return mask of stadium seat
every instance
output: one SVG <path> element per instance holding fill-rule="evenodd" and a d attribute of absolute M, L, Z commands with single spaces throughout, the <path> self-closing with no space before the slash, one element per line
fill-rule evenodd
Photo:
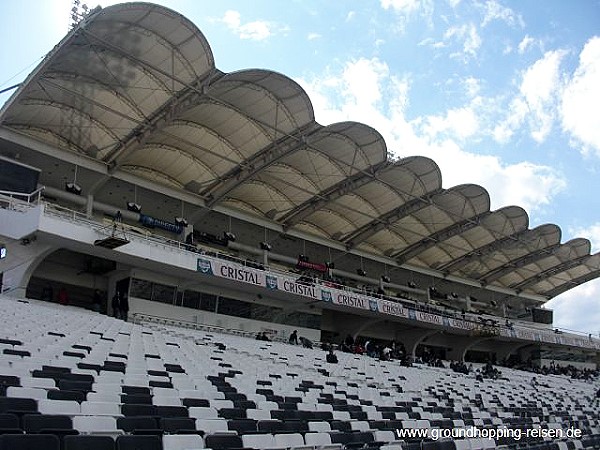
<path fill-rule="evenodd" d="M 244 447 L 242 439 L 240 436 L 229 434 L 209 434 L 204 437 L 204 443 L 205 447 L 214 450 L 240 449 Z"/>
<path fill-rule="evenodd" d="M 85 401 L 86 397 L 86 393 L 78 391 L 71 391 L 54 389 L 48 391 L 47 394 L 48 399 L 53 400 L 62 400 L 75 401 L 79 403 Z"/>
<path fill-rule="evenodd" d="M 63 450 L 115 450 L 115 440 L 110 436 L 82 435 L 78 435 L 74 436 L 65 436 L 63 440 Z"/>
<path fill-rule="evenodd" d="M 211 407 L 190 407 L 188 410 L 189 416 L 198 419 L 218 419 L 218 413 L 216 409 Z"/>
<path fill-rule="evenodd" d="M 23 416 L 23 428 L 26 433 L 56 434 L 61 431 L 66 430 L 73 430 L 71 417 L 63 415 L 27 414 Z"/>
<path fill-rule="evenodd" d="M 274 434 L 274 446 L 277 448 L 281 448 L 300 447 L 305 446 L 305 442 L 303 436 L 299 433 L 291 433 L 287 434 Z"/>
<path fill-rule="evenodd" d="M 188 435 L 164 435 L 162 439 L 163 439 L 163 450 L 180 450 L 203 449 L 204 447 L 204 441 L 202 437 L 198 435 L 190 434 Z"/>
<path fill-rule="evenodd" d="M 227 432 L 229 431 L 228 424 L 227 420 L 223 419 L 196 419 L 195 425 L 197 430 L 206 433 L 212 433 Z"/>
<path fill-rule="evenodd" d="M 162 440 L 161 436 L 151 435 L 124 435 L 116 437 L 116 450 L 162 450 Z"/>
<path fill-rule="evenodd" d="M 60 450 L 60 441 L 58 437 L 52 434 L 5 434 L 0 436 L 0 450 Z"/>
<path fill-rule="evenodd" d="M 120 406 L 118 403 L 102 402 L 89 401 L 81 402 L 81 415 L 94 415 L 98 416 L 102 415 L 111 416 L 115 417 L 121 414 Z"/>
<path fill-rule="evenodd" d="M 109 434 L 114 435 L 122 433 L 117 429 L 116 420 L 114 417 L 106 416 L 75 416 L 73 419 L 73 428 L 84 434 Z"/>
<path fill-rule="evenodd" d="M 277 447 L 274 436 L 271 434 L 252 434 L 250 435 L 242 435 L 243 447 L 247 448 L 260 449 L 272 449 Z"/>
<path fill-rule="evenodd" d="M 39 400 L 38 403 L 39 412 L 43 414 L 56 415 L 77 415 L 81 413 L 81 408 L 80 404 L 76 401 L 72 400 Z"/>
<path fill-rule="evenodd" d="M 188 431 L 196 431 L 195 423 L 195 419 L 191 418 L 183 417 L 162 417 L 159 424 L 161 429 L 166 433 L 180 433 Z"/>
<path fill-rule="evenodd" d="M 34 399 L 28 398 L 0 397 L 0 413 L 13 413 L 18 415 L 28 413 L 33 413 L 38 412 L 38 407 L 37 403 Z"/>
<path fill-rule="evenodd" d="M 118 417 L 116 423 L 117 428 L 125 432 L 130 433 L 142 433 L 148 430 L 153 430 L 152 434 L 156 434 L 153 432 L 161 429 L 158 426 L 156 418 L 152 416 L 129 416 L 125 417 Z"/>

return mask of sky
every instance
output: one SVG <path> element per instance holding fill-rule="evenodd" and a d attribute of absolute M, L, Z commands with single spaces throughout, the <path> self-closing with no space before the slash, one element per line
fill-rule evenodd
<path fill-rule="evenodd" d="M 490 192 L 492 210 L 515 204 L 528 211 L 531 228 L 550 222 L 562 228 L 562 243 L 579 236 L 591 240 L 593 253 L 600 251 L 600 0 L 561 1 L 371 0 L 354 1 L 322 0 L 223 0 L 218 2 L 197 0 L 154 1 L 179 12 L 195 23 L 211 45 L 217 68 L 225 72 L 254 68 L 275 70 L 297 81 L 312 99 L 316 120 L 323 125 L 346 120 L 358 121 L 374 127 L 384 136 L 389 152 L 398 157 L 421 155 L 432 158 L 441 168 L 444 188 L 465 183 L 478 183 Z M 21 82 L 68 30 L 72 0 L 1 0 L 0 5 L 0 90 Z M 600 280 L 594 280 L 549 301 L 547 307 L 554 309 L 555 326 L 587 333 L 600 334 Z M 87 7 L 108 6 L 118 2 L 89 0 Z M 0 93 L 0 105 L 9 97 Z"/>

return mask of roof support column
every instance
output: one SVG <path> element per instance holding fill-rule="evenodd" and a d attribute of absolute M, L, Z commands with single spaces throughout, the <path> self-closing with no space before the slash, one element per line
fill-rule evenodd
<path fill-rule="evenodd" d="M 489 337 L 482 337 L 476 338 L 470 337 L 457 336 L 452 338 L 452 340 L 448 344 L 452 346 L 447 354 L 447 359 L 460 362 L 464 362 L 467 351 L 482 342 L 492 339 L 494 338 Z"/>
<path fill-rule="evenodd" d="M 414 329 L 402 330 L 398 331 L 395 336 L 397 341 L 402 342 L 405 348 L 406 354 L 414 359 L 416 354 L 416 350 L 419 344 L 421 344 L 427 338 L 439 333 L 439 330 L 412 328 Z"/>
<path fill-rule="evenodd" d="M 92 194 L 88 194 L 87 196 L 86 211 L 86 216 L 88 219 L 92 218 L 93 206 L 94 201 L 94 197 Z"/>
<path fill-rule="evenodd" d="M 523 350 L 533 345 L 529 343 L 524 344 L 523 342 L 511 342 L 497 347 L 496 356 L 497 361 L 500 362 L 506 359 L 510 356 L 514 354 L 518 354 L 520 350 Z"/>
<path fill-rule="evenodd" d="M 10 257 L 5 259 L 0 264 L 0 271 L 3 275 L 2 282 L 2 291 L 7 292 L 18 298 L 25 298 L 28 285 L 31 277 L 35 270 L 44 259 L 51 253 L 57 249 L 57 247 L 46 243 L 42 243 L 33 236 L 29 238 L 12 242 L 7 244 L 7 252 Z"/>

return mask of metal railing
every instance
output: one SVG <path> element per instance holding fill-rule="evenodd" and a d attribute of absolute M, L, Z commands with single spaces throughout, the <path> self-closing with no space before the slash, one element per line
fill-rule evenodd
<path fill-rule="evenodd" d="M 2 190 L 0 190 L 0 208 L 16 211 L 24 212 L 28 210 L 32 207 L 38 206 L 42 201 L 42 194 L 45 187 L 41 187 L 30 193 L 26 193 Z"/>
<path fill-rule="evenodd" d="M 177 319 L 136 312 L 132 314 L 132 322 L 135 324 L 140 324 L 144 323 L 164 325 L 196 330 L 197 331 L 211 332 L 235 335 L 249 338 L 253 338 L 256 333 L 237 329 L 227 328 L 209 324 L 199 323 L 195 321 L 190 321 L 182 319 Z"/>
<path fill-rule="evenodd" d="M 75 223 L 81 224 L 91 228 L 105 236 L 117 233 L 131 241 L 136 241 L 171 250 L 213 257 L 256 269 L 259 265 L 261 270 L 285 276 L 301 276 L 292 272 L 269 266 L 255 261 L 239 258 L 231 254 L 217 250 L 213 247 L 201 248 L 163 236 L 149 232 L 143 234 L 136 230 L 136 227 L 114 221 L 110 224 L 104 224 L 90 218 L 85 214 L 53 203 L 44 202 L 44 214 L 60 217 Z M 459 319 L 479 325 L 481 315 L 474 315 L 470 312 L 463 315 L 460 311 L 427 304 L 420 304 L 409 299 L 392 297 L 386 295 L 369 293 L 346 285 L 338 285 L 326 280 L 316 278 L 312 281 L 316 285 L 340 289 L 369 297 L 379 298 L 397 303 L 409 308 L 423 312 L 435 314 L 450 318 Z M 511 319 L 512 326 L 508 327 L 500 322 L 497 327 L 509 328 L 516 327 L 528 329 L 534 331 L 542 331 L 551 332 L 552 330 L 541 330 L 527 322 Z M 35 204 L 33 200 L 40 202 L 41 189 L 29 195 L 28 204 Z M 559 330 L 578 337 L 588 336 L 586 333 L 569 330 Z M 498 316 L 485 316 L 505 320 Z"/>

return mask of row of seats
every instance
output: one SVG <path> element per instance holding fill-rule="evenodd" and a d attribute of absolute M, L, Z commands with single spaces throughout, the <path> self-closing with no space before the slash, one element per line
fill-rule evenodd
<path fill-rule="evenodd" d="M 477 428 L 515 427 L 525 429 L 535 426 L 565 430 L 574 425 L 584 431 L 585 439 L 569 439 L 555 443 L 576 446 L 590 445 L 600 432 L 599 411 L 591 406 L 594 385 L 557 376 L 538 376 L 541 386 L 534 389 L 529 382 L 531 374 L 505 369 L 501 380 L 483 381 L 445 369 L 417 366 L 408 369 L 393 361 L 379 361 L 356 355 L 338 353 L 339 364 L 327 364 L 322 351 L 273 342 L 261 342 L 240 337 L 154 324 L 135 325 L 76 308 L 0 297 L 6 323 L 0 334 L 0 410 L 17 416 L 24 437 L 32 432 L 25 430 L 24 415 L 56 415 L 69 417 L 74 433 L 109 434 L 114 437 L 147 433 L 159 437 L 191 435 L 202 438 L 202 446 L 229 448 L 238 445 L 268 449 L 285 441 L 290 447 L 355 446 L 355 442 L 367 447 L 410 446 L 482 448 L 500 446 L 545 446 L 543 439 L 516 442 L 508 440 L 459 440 L 452 442 L 413 440 L 398 444 L 395 429 Z"/>

